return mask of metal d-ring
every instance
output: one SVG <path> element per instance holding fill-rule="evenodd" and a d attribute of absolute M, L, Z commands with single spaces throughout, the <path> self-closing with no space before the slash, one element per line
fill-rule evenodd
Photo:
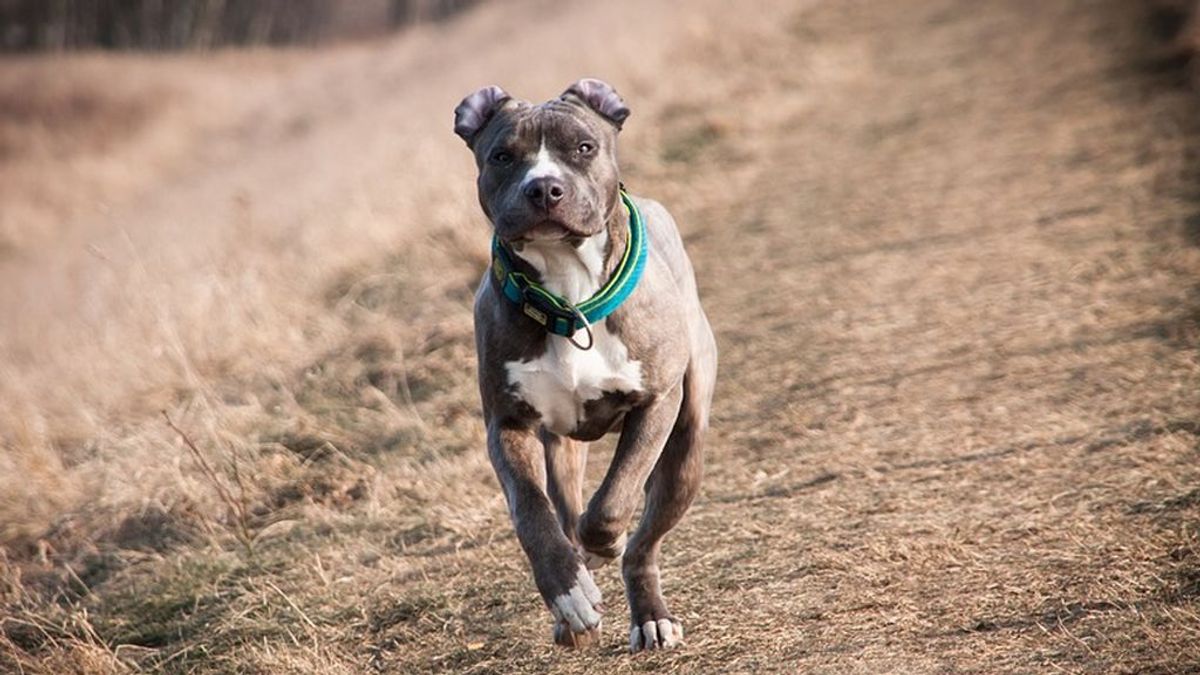
<path fill-rule="evenodd" d="M 594 347 L 594 335 L 590 324 L 586 317 L 578 308 L 573 305 L 569 305 L 569 308 L 582 323 L 589 339 L 588 343 L 586 347 L 577 342 L 574 337 L 574 333 L 566 338 L 576 347 L 583 351 L 587 351 Z"/>

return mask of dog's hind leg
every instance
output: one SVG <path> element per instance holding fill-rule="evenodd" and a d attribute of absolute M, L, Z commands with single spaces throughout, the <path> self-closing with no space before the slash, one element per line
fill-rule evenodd
<path fill-rule="evenodd" d="M 560 523 L 564 533 L 570 541 L 578 546 L 577 526 L 583 507 L 583 482 L 587 453 L 587 444 L 549 432 L 543 428 L 539 435 L 544 446 L 547 471 L 547 485 L 549 496 L 554 505 Z"/>
<path fill-rule="evenodd" d="M 698 492 L 703 470 L 703 436 L 706 428 L 715 375 L 715 352 L 711 363 L 690 367 L 684 383 L 684 398 L 678 418 L 661 456 L 646 484 L 646 504 L 641 522 L 629 541 L 622 561 L 623 573 L 631 614 L 630 649 L 634 651 L 673 647 L 683 639 L 682 625 L 671 614 L 662 595 L 658 559 L 661 539 L 680 521 Z"/>

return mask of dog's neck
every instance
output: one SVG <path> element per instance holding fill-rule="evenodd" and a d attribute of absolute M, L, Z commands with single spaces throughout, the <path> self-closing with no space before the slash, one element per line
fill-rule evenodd
<path fill-rule="evenodd" d="M 526 242 L 520 249 L 514 251 L 515 255 L 534 269 L 540 276 L 540 283 L 544 288 L 574 304 L 580 303 L 591 297 L 602 287 L 614 269 L 627 244 L 628 234 L 626 224 L 629 217 L 623 204 L 619 202 L 603 230 L 597 234 L 580 239 L 543 240 Z"/>

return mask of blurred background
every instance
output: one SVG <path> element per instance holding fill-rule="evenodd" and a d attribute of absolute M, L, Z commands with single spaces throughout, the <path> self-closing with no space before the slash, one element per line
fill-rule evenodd
<path fill-rule="evenodd" d="M 364 0 L 356 3 L 343 0 L 285 0 L 265 1 L 243 0 L 113 0 L 42 2 L 27 0 L 6 0 L 0 6 L 0 19 L 4 28 L 2 47 L 7 50 L 24 51 L 101 48 L 148 50 L 203 49 L 227 45 L 310 44 L 337 39 L 349 39 L 383 35 L 399 27 L 419 22 L 443 20 L 475 3 L 471 0 Z"/>
<path fill-rule="evenodd" d="M 769 0 L 753 3 L 657 0 L 0 0 L 0 671 L 29 673 L 220 672 L 974 671 L 1193 672 L 1200 668 L 1200 368 L 1200 6 L 1191 0 Z M 581 655 L 556 651 L 485 455 L 474 370 L 471 301 L 489 257 L 489 230 L 476 201 L 474 159 L 452 131 L 452 110 L 462 97 L 489 83 L 536 102 L 554 97 L 581 76 L 611 81 L 634 111 L 621 136 L 622 176 L 633 192 L 661 200 L 678 218 L 723 355 L 704 493 L 665 547 L 668 596 L 687 629 L 686 649 L 628 659 L 618 570 L 598 574 L 610 608 L 603 647 Z M 591 485 L 603 475 L 611 444 L 596 444 L 588 465 Z"/>

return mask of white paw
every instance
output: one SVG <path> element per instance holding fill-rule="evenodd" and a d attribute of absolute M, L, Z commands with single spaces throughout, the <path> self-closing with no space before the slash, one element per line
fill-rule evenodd
<path fill-rule="evenodd" d="M 601 615 L 600 610 L 601 594 L 588 570 L 581 566 L 576 577 L 576 582 L 567 593 L 555 597 L 551 603 L 550 610 L 558 621 L 569 625 L 573 632 L 579 633 L 600 627 Z"/>
<path fill-rule="evenodd" d="M 586 567 L 590 570 L 598 569 L 610 563 L 623 555 L 627 541 L 627 534 L 623 532 L 618 540 L 614 545 L 615 554 L 611 556 L 607 556 L 584 550 L 583 554 Z"/>
<path fill-rule="evenodd" d="M 672 648 L 682 643 L 683 637 L 683 629 L 681 624 L 670 619 L 660 619 L 656 621 L 648 621 L 640 626 L 632 626 L 630 633 L 630 651 L 634 653 L 644 650 L 665 649 Z"/>

